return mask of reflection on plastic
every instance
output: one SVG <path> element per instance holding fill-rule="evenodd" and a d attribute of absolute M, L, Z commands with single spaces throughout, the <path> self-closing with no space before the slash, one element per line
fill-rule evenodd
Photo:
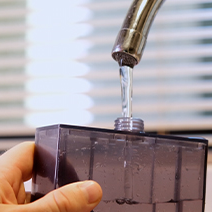
<path fill-rule="evenodd" d="M 103 198 L 99 205 L 95 208 L 94 212 L 124 212 L 130 210 L 134 212 L 157 212 L 161 211 L 176 212 L 203 212 L 205 201 L 205 186 L 207 151 L 207 140 L 201 139 L 186 138 L 169 136 L 163 136 L 149 135 L 145 133 L 139 133 L 125 132 L 94 128 L 81 127 L 64 125 L 55 125 L 36 129 L 36 136 L 35 170 L 32 185 L 32 201 L 42 197 L 50 191 L 63 185 L 81 180 L 93 179 L 99 183 L 103 190 Z"/>

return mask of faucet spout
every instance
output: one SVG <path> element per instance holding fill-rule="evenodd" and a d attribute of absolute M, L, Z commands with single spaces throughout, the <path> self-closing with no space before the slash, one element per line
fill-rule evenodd
<path fill-rule="evenodd" d="M 145 46 L 149 30 L 151 25 L 158 10 L 162 4 L 166 0 L 134 0 L 128 12 L 121 29 L 118 35 L 112 51 L 112 57 L 118 62 L 120 66 L 128 66 L 132 68 L 139 63 L 143 53 Z"/>

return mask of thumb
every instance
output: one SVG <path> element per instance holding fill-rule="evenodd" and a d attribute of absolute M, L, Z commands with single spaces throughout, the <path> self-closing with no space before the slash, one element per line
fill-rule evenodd
<path fill-rule="evenodd" d="M 31 203 L 24 205 L 16 205 L 11 206 L 12 211 L 17 212 L 21 211 L 22 212 L 78 212 L 89 212 L 93 210 L 96 205 L 100 202 L 102 195 L 102 191 L 100 185 L 93 181 L 85 181 L 83 182 L 79 182 L 70 184 L 55 190 L 47 194 L 47 195 L 40 199 L 32 203 Z M 10 210 L 5 210 L 5 212 L 10 211 Z M 9 206 L 7 206 L 8 208 L 9 209 Z M 0 208 L 1 210 L 1 205 Z"/>
<path fill-rule="evenodd" d="M 26 210 L 26 211 L 37 212 L 42 212 L 46 211 L 51 212 L 88 212 L 92 211 L 95 206 L 100 202 L 102 196 L 102 192 L 101 188 L 96 182 L 92 181 L 83 181 L 85 182 L 80 182 L 67 185 L 51 192 L 41 199 L 29 204 L 28 207 L 31 207 Z"/>

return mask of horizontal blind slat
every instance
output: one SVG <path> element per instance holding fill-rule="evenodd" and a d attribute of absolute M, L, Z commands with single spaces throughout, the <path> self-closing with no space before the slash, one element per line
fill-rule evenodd
<path fill-rule="evenodd" d="M 194 93 L 196 94 L 207 93 L 211 93 L 212 91 L 212 83 L 210 82 L 196 82 L 195 84 L 193 83 L 187 84 L 175 83 L 175 85 L 171 84 L 159 83 L 157 83 L 157 85 L 154 83 L 146 85 L 143 84 L 140 88 L 140 86 L 134 86 L 133 91 L 134 93 L 147 95 L 160 93 L 165 95 L 170 94 L 182 93 L 183 94 L 190 94 Z M 89 93 L 88 91 L 89 96 L 93 97 L 97 97 L 116 96 L 120 95 L 120 88 L 110 86 L 110 89 L 100 88 L 92 89 Z"/>
<path fill-rule="evenodd" d="M 160 49 L 160 51 L 158 51 L 155 49 L 148 50 L 144 52 L 142 59 L 142 61 L 147 60 L 155 59 L 159 60 L 162 58 L 167 59 L 165 60 L 172 59 L 180 58 L 184 59 L 185 57 L 187 58 L 200 57 L 210 57 L 212 54 L 212 50 L 211 45 L 207 45 L 203 46 L 204 45 L 200 46 L 192 46 L 189 48 L 181 47 L 183 48 L 176 48 L 164 49 Z M 89 63 L 98 63 L 102 61 L 106 62 L 110 62 L 111 61 L 111 57 L 109 54 L 109 52 L 101 53 L 103 52 L 100 52 L 89 55 L 84 58 L 80 58 L 79 61 Z M 197 50 L 198 48 L 198 52 Z"/>
<path fill-rule="evenodd" d="M 82 4 L 82 6 L 84 6 L 90 9 L 95 11 L 95 10 L 99 11 L 112 10 L 123 9 L 123 8 L 127 10 L 128 10 L 129 6 L 131 5 L 132 1 L 128 1 L 124 0 L 126 1 L 121 1 L 121 4 L 120 1 L 110 1 L 110 3 L 107 2 L 109 1 L 94 2 L 90 1 L 92 2 Z M 184 1 L 174 0 L 167 0 L 169 1 L 165 1 L 165 2 L 161 8 L 174 5 L 174 6 L 181 5 L 179 6 L 186 5 L 191 5 L 200 4 L 200 0 L 188 0 Z M 211 0 L 202 0 L 201 3 L 211 3 Z"/>
<path fill-rule="evenodd" d="M 18 58 L 20 57 L 16 57 L 12 58 L 8 58 L 0 59 L 0 68 L 16 68 L 20 66 L 25 66 L 30 60 L 26 58 L 22 57 Z"/>
<path fill-rule="evenodd" d="M 193 23 L 198 21 L 199 22 L 209 20 L 212 18 L 212 10 L 206 10 L 200 9 L 198 10 L 193 10 L 192 12 L 188 11 L 184 11 L 177 15 L 172 13 L 167 13 L 169 14 L 164 13 L 164 14 L 159 13 L 154 21 L 153 25 L 163 24 L 164 25 L 170 23 L 172 24 L 177 22 L 178 23 L 185 23 L 185 19 L 187 24 L 189 22 Z M 116 26 L 120 28 L 124 17 L 111 18 L 107 17 L 107 18 L 92 19 L 92 20 L 85 22 L 86 23 L 91 25 L 94 27 L 107 27 Z"/>
<path fill-rule="evenodd" d="M 143 103 L 141 100 L 141 104 L 137 104 L 133 106 L 133 112 L 136 113 L 142 112 L 143 113 L 150 113 L 154 114 L 155 112 L 160 113 L 181 112 L 185 112 L 190 111 L 188 112 L 196 111 L 194 112 L 203 111 L 211 111 L 212 104 L 212 100 L 202 100 L 198 99 L 195 101 L 187 101 L 185 100 L 181 102 L 180 101 L 176 101 L 162 102 L 155 100 L 156 101 L 146 102 L 144 98 Z M 106 114 L 104 115 L 111 114 L 116 114 L 120 112 L 120 105 L 114 104 L 110 105 L 101 105 L 92 107 L 89 111 L 96 115 L 97 114 Z"/>
<path fill-rule="evenodd" d="M 7 51 L 7 52 L 11 51 L 15 51 L 20 50 L 24 51 L 25 48 L 27 48 L 28 44 L 26 41 L 7 41 L 1 42 L 0 40 L 0 52 L 3 51 Z"/>
<path fill-rule="evenodd" d="M 185 66 L 179 66 L 161 67 L 159 66 L 155 68 L 156 67 L 146 67 L 141 64 L 140 66 L 135 67 L 135 70 L 133 71 L 134 77 L 143 79 L 150 78 L 159 78 L 160 76 L 164 78 L 169 78 L 174 77 L 177 79 L 183 77 L 192 77 L 211 76 L 211 70 L 212 64 L 210 63 L 206 64 L 202 63 L 189 63 Z M 92 70 L 86 75 L 86 79 L 93 80 L 93 81 L 102 80 L 113 80 L 117 78 L 119 74 L 118 69 L 113 68 L 115 69 L 108 68 L 106 71 L 103 66 L 102 68 L 101 68 L 97 70 Z"/>
<path fill-rule="evenodd" d="M 173 40 L 182 41 L 188 41 L 186 40 L 192 41 L 194 40 L 195 41 L 199 39 L 201 40 L 204 39 L 210 39 L 212 36 L 212 27 L 190 27 L 187 29 L 188 28 L 180 30 L 176 29 L 162 29 L 158 30 L 153 33 L 150 31 L 148 38 L 148 43 L 150 42 L 157 41 L 161 40 L 166 43 L 166 42 L 175 41 Z M 96 44 L 97 45 L 104 45 L 108 44 L 112 45 L 114 42 L 114 37 L 117 35 L 105 35 L 97 36 L 93 35 L 88 37 L 89 41 Z M 83 38 L 86 39 L 86 38 L 87 37 Z"/>
<path fill-rule="evenodd" d="M 21 33 L 24 34 L 27 29 L 27 26 L 24 24 L 10 24 L 12 25 L 7 26 L 9 25 L 1 26 L 0 24 L 0 36 L 4 35 L 8 35 Z"/>
<path fill-rule="evenodd" d="M 10 9 L 0 9 L 0 19 L 6 18 L 13 19 L 20 17 L 25 18 L 26 16 L 29 12 L 30 11 L 22 8 L 12 8 Z M 15 19 L 14 21 L 16 21 Z"/>

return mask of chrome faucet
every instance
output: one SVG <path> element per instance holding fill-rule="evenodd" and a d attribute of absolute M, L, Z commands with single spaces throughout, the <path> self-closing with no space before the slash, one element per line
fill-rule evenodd
<path fill-rule="evenodd" d="M 144 124 L 143 120 L 136 118 L 132 118 L 132 73 L 133 67 L 138 64 L 142 56 L 145 46 L 149 30 L 156 14 L 158 10 L 162 4 L 165 0 L 134 0 L 128 12 L 121 29 L 118 35 L 112 51 L 112 57 L 119 63 L 120 69 L 120 74 L 122 97 L 122 118 L 117 118 L 115 121 L 115 130 L 136 131 L 144 131 Z"/>
<path fill-rule="evenodd" d="M 118 62 L 120 66 L 128 66 L 132 68 L 139 63 L 143 53 L 145 46 L 149 30 L 151 25 L 158 10 L 162 4 L 166 0 L 134 0 L 128 12 L 121 29 L 118 35 L 112 51 L 112 57 Z"/>

